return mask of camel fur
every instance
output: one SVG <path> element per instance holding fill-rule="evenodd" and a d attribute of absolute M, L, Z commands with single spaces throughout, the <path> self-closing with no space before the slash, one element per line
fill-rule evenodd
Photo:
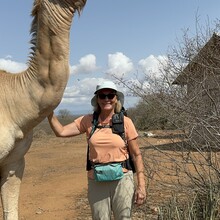
<path fill-rule="evenodd" d="M 0 176 L 1 198 L 2 203 L 4 220 L 18 220 L 18 209 L 19 191 L 25 165 L 24 156 L 31 146 L 33 129 L 37 125 L 53 110 L 58 106 L 62 98 L 69 76 L 69 36 L 73 16 L 76 12 L 80 13 L 86 3 L 86 0 L 35 0 L 33 4 L 32 14 L 33 20 L 31 27 L 31 32 L 32 36 L 31 43 L 32 47 L 28 63 L 28 67 L 25 71 L 15 74 L 0 70 L 0 164 Z"/>

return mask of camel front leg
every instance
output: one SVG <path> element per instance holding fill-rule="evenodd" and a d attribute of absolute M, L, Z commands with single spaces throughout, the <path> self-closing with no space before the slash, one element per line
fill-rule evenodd
<path fill-rule="evenodd" d="M 2 167 L 1 168 L 1 196 L 3 211 L 4 220 L 18 220 L 18 206 L 19 194 L 20 186 L 23 175 L 25 165 L 24 158 L 23 156 L 23 158 L 11 164 L 7 164 Z"/>

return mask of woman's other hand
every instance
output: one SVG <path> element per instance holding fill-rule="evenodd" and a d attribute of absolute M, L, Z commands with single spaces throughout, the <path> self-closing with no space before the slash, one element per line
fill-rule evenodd
<path fill-rule="evenodd" d="M 137 187 L 136 192 L 135 190 L 135 194 L 134 203 L 137 205 L 142 205 L 146 200 L 146 192 L 145 187 Z"/>

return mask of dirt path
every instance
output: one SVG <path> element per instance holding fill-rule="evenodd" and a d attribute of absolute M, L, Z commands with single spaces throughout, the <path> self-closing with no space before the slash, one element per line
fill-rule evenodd
<path fill-rule="evenodd" d="M 46 220 L 50 219 L 55 220 L 68 220 L 76 219 L 75 201 L 79 195 L 86 192 L 87 185 L 87 181 L 85 167 L 86 144 L 83 136 L 72 139 L 61 139 L 53 137 L 46 139 L 38 140 L 40 139 L 35 140 L 30 150 L 26 156 L 26 168 L 21 188 L 20 201 L 20 220 Z"/>
<path fill-rule="evenodd" d="M 91 220 L 90 208 L 88 207 L 87 194 L 87 179 L 85 167 L 87 146 L 84 135 L 79 136 L 72 138 L 57 138 L 53 135 L 46 136 L 46 134 L 34 139 L 32 146 L 26 155 L 26 166 L 21 188 L 19 206 L 19 219 L 22 220 L 74 220 Z M 148 212 L 151 220 L 157 219 L 154 213 L 151 216 L 151 210 L 146 206 L 133 213 L 135 214 L 133 219 L 138 220 L 145 219 Z M 149 138 L 144 141 L 144 145 L 158 144 L 157 141 L 166 143 L 166 140 L 158 140 L 153 138 Z M 2 219 L 2 212 L 0 212 L 0 219 Z"/>

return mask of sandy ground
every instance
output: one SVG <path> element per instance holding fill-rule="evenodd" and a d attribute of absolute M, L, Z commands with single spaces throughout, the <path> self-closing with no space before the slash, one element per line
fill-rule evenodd
<path fill-rule="evenodd" d="M 19 219 L 24 220 L 91 220 L 91 215 L 87 200 L 87 179 L 85 167 L 87 146 L 84 135 L 72 138 L 58 138 L 53 135 L 45 135 L 35 138 L 31 147 L 25 157 L 26 159 L 26 164 L 25 171 L 21 187 L 19 205 Z M 146 213 L 146 210 L 139 208 L 134 216 L 137 217 L 133 219 L 144 219 L 140 213 Z M 2 220 L 2 215 L 0 212 L 0 217 Z M 157 143 L 149 143 L 153 145 Z M 155 141 L 157 139 L 151 139 Z M 153 217 L 148 219 L 154 219 Z"/>
<path fill-rule="evenodd" d="M 64 220 L 77 219 L 76 201 L 80 195 L 86 193 L 87 185 L 87 178 L 85 168 L 86 143 L 83 135 L 75 138 L 62 139 L 54 137 L 39 139 L 35 140 L 30 150 L 26 156 L 26 167 L 21 188 L 20 199 L 20 219 L 25 220 L 46 220 L 50 219 L 55 220 Z"/>

